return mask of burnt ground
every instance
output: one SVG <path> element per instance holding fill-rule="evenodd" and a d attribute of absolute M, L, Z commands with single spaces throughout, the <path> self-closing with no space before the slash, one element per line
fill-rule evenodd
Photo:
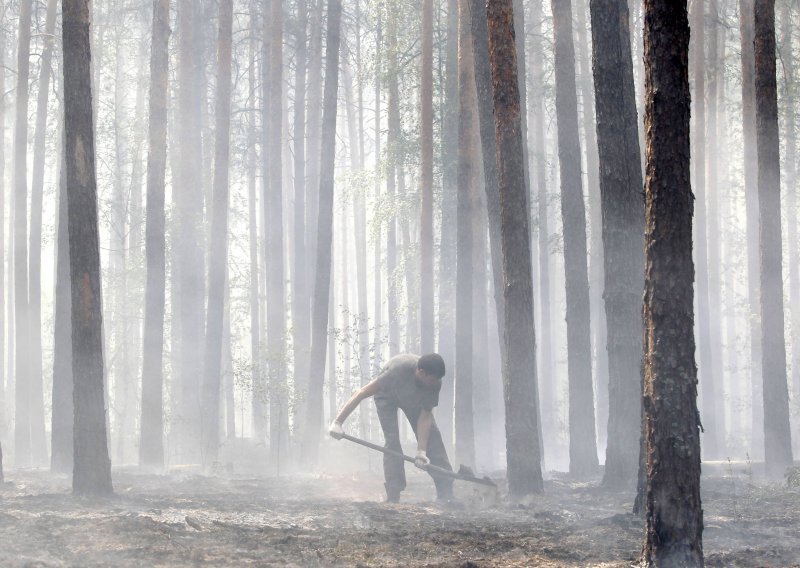
<path fill-rule="evenodd" d="M 348 476 L 214 477 L 185 472 L 168 476 L 145 475 L 123 470 L 114 471 L 116 496 L 103 500 L 79 499 L 69 494 L 69 478 L 54 478 L 42 471 L 8 472 L 6 485 L 0 486 L 0 566 L 133 566 L 242 565 L 345 566 L 508 566 L 627 567 L 636 563 L 642 541 L 642 521 L 629 514 L 633 495 L 606 492 L 593 483 L 575 483 L 559 475 L 546 481 L 545 493 L 518 505 L 480 502 L 462 485 L 457 490 L 461 503 L 444 507 L 435 502 L 431 480 L 409 467 L 409 487 L 401 504 L 381 504 L 382 480 L 377 471 Z M 745 473 L 704 478 L 705 548 L 707 566 L 800 566 L 800 491 L 781 484 L 758 483 Z"/>

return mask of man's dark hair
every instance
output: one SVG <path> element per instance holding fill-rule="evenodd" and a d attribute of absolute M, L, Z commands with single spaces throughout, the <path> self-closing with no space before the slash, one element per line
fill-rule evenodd
<path fill-rule="evenodd" d="M 438 353 L 434 353 L 430 354 L 427 354 L 420 357 L 418 363 L 418 369 L 424 370 L 427 373 L 441 378 L 445 376 L 445 364 L 443 359 Z"/>

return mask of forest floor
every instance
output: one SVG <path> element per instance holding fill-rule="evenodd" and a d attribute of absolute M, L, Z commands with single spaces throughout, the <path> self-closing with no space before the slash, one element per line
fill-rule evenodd
<path fill-rule="evenodd" d="M 383 488 L 380 474 L 261 477 L 230 475 L 226 477 L 203 476 L 186 471 L 168 476 L 143 475 L 131 470 L 114 470 L 115 497 L 99 500 L 76 498 L 69 493 L 69 478 L 54 478 L 43 471 L 9 471 L 0 490 L 0 566 L 185 566 L 189 565 L 394 566 L 496 567 L 503 566 L 627 567 L 637 563 L 642 539 L 642 520 L 630 514 L 633 495 L 600 490 L 597 483 L 576 483 L 559 474 L 550 474 L 543 493 L 514 506 L 502 500 L 493 504 L 477 500 L 461 482 L 457 483 L 458 505 L 436 504 L 431 481 L 409 466 L 409 485 L 400 504 L 382 504 Z M 753 480 L 747 473 L 720 466 L 721 474 L 703 478 L 703 502 L 705 518 L 704 545 L 707 566 L 800 566 L 800 490 Z"/>

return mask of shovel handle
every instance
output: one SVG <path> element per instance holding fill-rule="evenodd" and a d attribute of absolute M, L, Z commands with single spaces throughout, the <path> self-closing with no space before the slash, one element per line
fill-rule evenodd
<path fill-rule="evenodd" d="M 423 469 L 432 475 L 437 476 L 442 476 L 477 483 L 494 487 L 496 484 L 488 479 L 484 479 L 471 476 L 466 476 L 440 467 L 432 464 L 427 464 Z M 363 446 L 406 461 L 411 463 L 415 463 L 415 459 L 406 455 L 362 439 L 346 434 L 342 434 L 341 438 Z"/>

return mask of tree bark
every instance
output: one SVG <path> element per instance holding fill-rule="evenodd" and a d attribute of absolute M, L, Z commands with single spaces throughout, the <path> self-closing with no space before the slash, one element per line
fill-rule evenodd
<path fill-rule="evenodd" d="M 4 27 L 0 24 L 0 134 L 0 184 L 0 251 L 5 251 L 5 214 L 6 210 L 5 195 L 6 191 L 5 178 L 5 122 L 7 109 L 5 99 L 5 58 L 6 40 Z M 5 359 L 6 323 L 6 313 L 5 258 L 0 258 L 0 436 L 5 437 L 7 424 L 7 400 Z M 0 458 L 0 470 L 3 462 Z"/>
<path fill-rule="evenodd" d="M 281 453 L 287 450 L 289 414 L 286 374 L 284 263 L 282 180 L 282 142 L 281 138 L 283 85 L 282 81 L 283 35 L 283 19 L 282 0 L 271 0 L 270 9 L 264 12 L 264 32 L 270 35 L 264 56 L 266 76 L 264 81 L 265 95 L 262 119 L 264 138 L 264 202 L 266 225 L 265 230 L 267 242 L 265 264 L 267 268 L 267 377 L 270 406 L 270 454 L 272 463 L 278 467 Z"/>
<path fill-rule="evenodd" d="M 762 336 L 762 367 L 764 414 L 765 465 L 770 476 L 782 478 L 785 468 L 792 465 L 792 455 L 785 348 L 782 261 L 780 179 L 776 65 L 775 17 L 774 0 L 754 0 L 754 31 L 756 116 L 760 252 L 760 276 Z"/>
<path fill-rule="evenodd" d="M 153 35 L 150 65 L 151 80 L 149 110 L 149 138 L 145 237 L 147 274 L 146 279 L 143 345 L 141 438 L 139 449 L 139 465 L 160 470 L 164 465 L 163 427 L 163 360 L 165 280 L 165 185 L 169 49 L 169 0 L 153 0 Z"/>
<path fill-rule="evenodd" d="M 203 464 L 208 469 L 217 461 L 220 442 L 220 402 L 225 301 L 228 249 L 229 166 L 230 148 L 231 84 L 233 0 L 221 0 L 219 7 L 219 27 L 217 60 L 218 64 L 215 137 L 214 180 L 212 203 L 208 281 L 208 301 L 202 398 L 203 418 L 202 428 L 203 446 Z"/>
<path fill-rule="evenodd" d="M 525 186 L 523 140 L 512 2 L 508 0 L 497 0 L 486 5 L 489 34 L 489 52 L 492 75 L 497 152 L 496 157 L 501 209 L 505 315 L 504 339 L 508 356 L 504 371 L 504 394 L 506 414 L 506 449 L 509 491 L 513 498 L 543 491 L 539 438 L 537 432 L 538 397 L 536 375 L 535 335 L 533 321 L 533 294 L 531 268 L 528 193 Z"/>
<path fill-rule="evenodd" d="M 45 26 L 44 47 L 41 54 L 34 140 L 34 154 L 32 175 L 28 271 L 29 275 L 30 352 L 31 378 L 31 437 L 34 465 L 42 465 L 48 462 L 45 428 L 45 420 L 43 382 L 41 326 L 42 322 L 41 307 L 42 296 L 41 289 L 42 220 L 45 159 L 45 141 L 47 129 L 47 115 L 52 65 L 53 47 L 57 6 L 55 0 L 48 0 Z"/>
<path fill-rule="evenodd" d="M 72 306 L 72 340 L 75 421 L 73 490 L 76 494 L 107 495 L 113 492 L 108 451 L 104 402 L 102 329 L 102 297 L 99 246 L 90 63 L 90 17 L 88 0 L 64 0 L 62 7 L 63 34 L 66 159 Z"/>
<path fill-rule="evenodd" d="M 439 266 L 438 338 L 437 350 L 446 362 L 452 362 L 451 366 L 455 367 L 455 318 L 454 309 L 456 258 L 457 158 L 458 116 L 458 0 L 447 0 L 447 34 L 445 60 L 444 106 L 442 110 L 442 208 Z M 437 423 L 442 433 L 444 443 L 447 448 L 452 448 L 454 411 L 454 382 L 452 374 L 450 379 L 443 382 L 440 398 L 439 413 L 437 417 Z"/>
<path fill-rule="evenodd" d="M 567 312 L 569 400 L 570 473 L 577 476 L 586 476 L 595 472 L 598 466 L 595 430 L 591 354 L 591 335 L 587 256 L 586 223 L 581 174 L 581 153 L 579 137 L 571 4 L 570 0 L 552 0 L 555 42 L 556 109 L 558 125 L 558 148 L 560 169 Z"/>
<path fill-rule="evenodd" d="M 433 212 L 433 30 L 433 0 L 423 0 L 422 9 L 422 57 L 420 107 L 421 170 L 420 177 L 420 235 L 421 255 L 420 276 L 421 280 L 420 295 L 420 344 L 422 353 L 434 352 L 435 313 L 434 307 Z"/>
<path fill-rule="evenodd" d="M 321 158 L 320 162 L 319 211 L 318 230 L 316 242 L 316 262 L 314 296 L 312 315 L 312 353 L 310 362 L 307 428 L 304 443 L 304 460 L 309 463 L 316 463 L 323 416 L 323 383 L 328 326 L 328 318 L 333 228 L 334 165 L 338 82 L 341 5 L 341 0 L 329 0 L 328 7 L 326 53 L 326 74 L 324 87 Z"/>
<path fill-rule="evenodd" d="M 642 338 L 641 299 L 644 282 L 644 215 L 643 188 L 632 58 L 630 49 L 629 14 L 625 0 L 592 0 L 590 6 L 592 22 L 593 68 L 596 97 L 597 134 L 599 152 L 604 264 L 604 297 L 608 344 L 609 386 L 608 437 L 603 484 L 608 487 L 629 488 L 636 483 L 639 460 L 641 421 L 641 379 Z"/>
<path fill-rule="evenodd" d="M 387 36 L 386 40 L 387 62 L 386 76 L 388 96 L 387 107 L 387 123 L 386 189 L 390 206 L 387 222 L 386 245 L 387 293 L 389 355 L 394 356 L 400 352 L 400 332 L 398 316 L 398 299 L 396 271 L 397 267 L 397 214 L 396 214 L 398 167 L 402 162 L 403 149 L 400 140 L 400 121 L 398 73 L 398 61 L 399 57 L 397 45 L 398 9 L 394 3 L 388 3 L 387 8 Z"/>
<path fill-rule="evenodd" d="M 690 146 L 689 127 L 690 97 L 688 75 L 689 24 L 685 1 L 645 0 L 645 129 L 646 133 L 645 258 L 646 263 L 644 309 L 645 379 L 644 399 L 647 451 L 646 529 L 643 557 L 646 566 L 703 566 L 702 536 L 703 524 L 700 496 L 700 449 L 694 333 L 691 324 L 693 317 L 693 299 L 692 224 L 693 200 L 690 183 Z"/>
<path fill-rule="evenodd" d="M 32 464 L 31 414 L 32 378 L 30 364 L 29 344 L 28 271 L 27 222 L 27 151 L 28 129 L 27 118 L 29 97 L 28 86 L 31 26 L 31 0 L 22 0 L 20 4 L 18 50 L 17 54 L 16 113 L 13 156 L 14 228 L 13 247 L 14 253 L 15 349 L 15 466 L 26 467 Z"/>

